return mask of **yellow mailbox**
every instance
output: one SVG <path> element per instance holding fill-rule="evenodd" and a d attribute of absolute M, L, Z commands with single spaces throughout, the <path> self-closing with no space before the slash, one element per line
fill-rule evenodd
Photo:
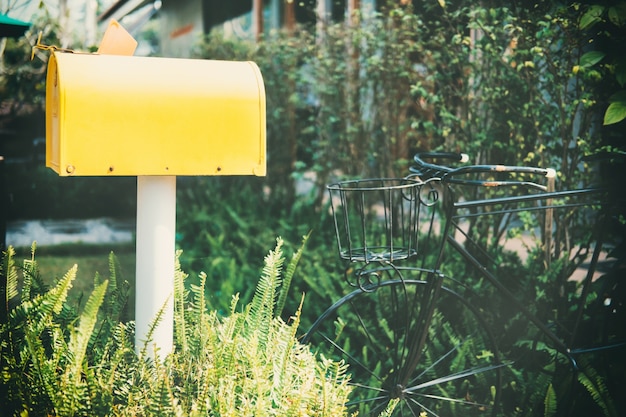
<path fill-rule="evenodd" d="M 56 51 L 52 53 L 48 64 L 46 98 L 46 165 L 62 176 L 137 176 L 160 175 L 174 176 L 197 175 L 266 175 L 265 91 L 261 74 L 255 62 L 243 62 L 71 53 Z"/>

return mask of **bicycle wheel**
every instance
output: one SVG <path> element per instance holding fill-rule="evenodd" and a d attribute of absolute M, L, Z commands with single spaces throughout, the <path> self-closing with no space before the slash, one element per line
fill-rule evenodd
<path fill-rule="evenodd" d="M 398 399 L 392 416 L 496 416 L 502 368 L 493 339 L 477 312 L 461 296 L 442 286 L 435 303 L 431 322 L 425 333 L 418 324 L 422 298 L 429 289 L 427 282 L 422 280 L 390 280 L 373 284 L 367 288 L 354 291 L 336 302 L 315 322 L 302 341 L 311 344 L 313 350 L 326 357 L 347 362 L 353 390 L 348 406 L 350 411 L 358 411 L 360 416 L 376 416 L 386 409 L 390 401 Z M 419 361 L 415 366 L 411 365 L 410 349 L 422 335 L 426 337 Z"/>

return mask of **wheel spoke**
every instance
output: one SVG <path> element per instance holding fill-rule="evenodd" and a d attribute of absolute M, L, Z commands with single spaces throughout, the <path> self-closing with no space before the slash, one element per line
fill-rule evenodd
<path fill-rule="evenodd" d="M 452 402 L 472 406 L 488 408 L 491 406 L 485 404 L 474 402 L 476 401 L 469 401 L 464 399 L 452 398 L 443 396 L 439 396 L 430 394 L 423 394 L 417 393 L 416 396 L 432 399 L 439 401 Z"/>
<path fill-rule="evenodd" d="M 438 360 L 434 361 L 431 365 L 427 367 L 411 381 L 410 381 L 409 385 L 413 385 L 413 383 L 421 378 L 427 373 L 434 369 L 437 365 L 441 363 L 460 347 L 463 343 L 459 343 L 451 348 L 448 352 L 441 356 Z"/>
<path fill-rule="evenodd" d="M 352 368 L 356 366 L 367 372 L 370 376 L 380 380 L 379 376 L 372 372 L 370 368 L 362 362 L 355 356 L 346 351 L 342 348 L 333 340 L 324 334 L 319 332 L 319 337 L 323 338 L 327 343 L 338 351 L 343 358 L 347 360 L 350 364 Z"/>
<path fill-rule="evenodd" d="M 431 409 L 425 405 L 421 403 L 414 398 L 409 397 L 409 401 L 415 404 L 420 407 L 423 411 L 425 411 L 430 415 L 434 417 L 440 417 L 439 414 L 438 414 Z M 410 407 L 412 414 L 418 416 L 417 414 L 413 413 L 412 408 L 413 407 Z"/>
<path fill-rule="evenodd" d="M 462 379 L 467 377 L 485 372 L 491 371 L 495 370 L 504 366 L 507 366 L 511 363 L 502 363 L 489 366 L 477 367 L 466 369 L 462 371 L 448 375 L 444 377 L 440 377 L 417 385 L 406 390 L 408 392 L 412 393 L 418 390 L 426 388 L 432 386 L 445 383 L 456 380 Z"/>
<path fill-rule="evenodd" d="M 396 417 L 411 416 L 420 417 L 423 412 L 432 417 L 456 415 L 467 417 L 494 417 L 498 394 L 494 399 L 493 392 L 499 393 L 500 371 L 507 364 L 500 362 L 494 342 L 475 309 L 458 295 L 442 286 L 439 296 L 432 301 L 433 315 L 428 326 L 418 325 L 423 300 L 428 298 L 431 288 L 426 281 L 402 279 L 398 280 L 383 280 L 367 291 L 356 291 L 344 297 L 328 309 L 315 324 L 307 338 L 319 352 L 332 359 L 343 360 L 347 363 L 353 389 L 348 406 L 350 411 L 357 411 L 362 416 L 375 416 L 387 408 L 390 402 L 395 399 L 399 401 L 392 415 Z M 420 352 L 410 349 L 419 340 L 424 340 L 425 345 Z M 405 378 L 412 382 L 406 385 L 401 381 Z M 420 354 L 418 362 L 412 356 Z M 482 352 L 491 353 L 483 358 Z"/>

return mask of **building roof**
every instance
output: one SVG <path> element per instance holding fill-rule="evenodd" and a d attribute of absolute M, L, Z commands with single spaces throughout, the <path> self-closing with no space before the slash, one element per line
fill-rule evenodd
<path fill-rule="evenodd" d="M 7 37 L 16 38 L 22 36 L 26 30 L 30 27 L 30 23 L 14 19 L 5 14 L 0 13 L 0 37 Z"/>
<path fill-rule="evenodd" d="M 196 0 L 202 3 L 205 18 L 208 20 L 208 27 L 219 24 L 250 11 L 252 6 L 251 0 Z M 103 22 L 109 19 L 114 18 L 118 20 L 130 13 L 142 7 L 155 2 L 155 0 L 119 0 L 111 5 L 108 9 L 98 16 L 98 21 Z M 173 0 L 161 0 L 164 2 Z"/>
<path fill-rule="evenodd" d="M 139 8 L 151 3 L 155 3 L 155 0 L 119 0 L 113 4 L 96 18 L 100 23 L 109 19 L 114 18 L 118 20 L 130 13 L 131 13 Z"/>

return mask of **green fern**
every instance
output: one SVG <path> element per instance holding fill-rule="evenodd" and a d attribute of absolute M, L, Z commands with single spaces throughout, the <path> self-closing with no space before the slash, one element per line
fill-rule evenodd
<path fill-rule="evenodd" d="M 57 411 L 64 415 L 75 415 L 77 410 L 90 410 L 90 404 L 84 401 L 87 397 L 88 388 L 85 383 L 85 375 L 89 373 L 85 370 L 87 362 L 86 355 L 87 347 L 97 321 L 99 310 L 107 290 L 108 280 L 96 287 L 90 296 L 80 317 L 78 326 L 72 330 L 67 348 L 64 353 L 68 360 L 63 373 L 58 384 L 59 391 L 53 397 Z"/>
<path fill-rule="evenodd" d="M 399 399 L 392 399 L 384 410 L 377 416 L 380 417 L 391 417 L 392 414 L 395 408 L 399 402 Z"/>
<path fill-rule="evenodd" d="M 594 401 L 601 409 L 605 417 L 617 417 L 618 414 L 608 389 L 603 379 L 592 366 L 589 366 L 583 358 L 579 358 L 579 364 L 582 368 L 577 374 L 578 381 L 583 385 Z"/>
<path fill-rule="evenodd" d="M 7 359 L 7 364 L 10 368 L 9 373 L 12 377 L 9 389 L 10 395 L 15 401 L 8 407 L 13 408 L 26 407 L 43 412 L 53 406 L 50 402 L 53 395 L 59 391 L 57 384 L 58 369 L 65 365 L 61 353 L 65 351 L 67 346 L 61 326 L 55 322 L 55 318 L 63 309 L 68 292 L 76 275 L 77 266 L 73 266 L 55 286 L 45 294 L 36 296 L 31 300 L 22 295 L 22 302 L 9 312 L 8 324 L 2 329 L 13 346 L 9 349 L 13 355 L 3 355 L 3 361 Z M 26 384 L 14 380 L 16 373 L 20 371 L 26 373 Z M 32 271 L 25 271 L 25 276 L 31 276 Z"/>
<path fill-rule="evenodd" d="M 198 285 L 193 283 L 189 284 L 191 299 L 189 302 L 189 307 L 185 310 L 188 316 L 187 320 L 194 323 L 190 325 L 187 344 L 190 346 L 190 354 L 199 354 L 209 342 L 210 333 L 201 329 L 208 329 L 213 319 L 207 309 L 207 301 L 205 296 L 207 275 L 201 272 L 199 277 L 200 281 Z"/>
<path fill-rule="evenodd" d="M 187 292 L 185 288 L 184 282 L 188 275 L 181 271 L 180 261 L 179 259 L 182 251 L 177 251 L 175 258 L 174 285 L 174 320 L 175 326 L 174 331 L 175 337 L 175 341 L 179 348 L 183 353 L 188 351 L 187 339 L 188 341 L 185 311 L 185 303 Z"/>
<path fill-rule="evenodd" d="M 546 393 L 544 401 L 544 417 L 552 417 L 556 415 L 557 409 L 557 398 L 552 384 L 549 384 Z"/>
<path fill-rule="evenodd" d="M 24 260 L 23 265 L 24 278 L 23 282 L 22 291 L 22 301 L 26 301 L 31 299 L 32 295 L 31 294 L 35 281 L 35 279 L 38 275 L 37 264 L 35 260 L 36 242 L 31 245 L 31 259 L 27 260 Z"/>
<path fill-rule="evenodd" d="M 145 338 L 142 342 L 140 353 L 140 357 L 159 357 L 159 347 L 155 344 L 153 339 L 156 329 L 165 317 L 167 304 L 171 301 L 171 295 L 165 302 L 163 306 L 158 310 L 156 316 L 149 322 L 148 330 L 145 335 Z"/>
<path fill-rule="evenodd" d="M 91 367 L 94 376 L 88 380 L 89 390 L 92 394 L 94 415 L 110 415 L 113 404 L 118 404 L 129 398 L 129 394 L 133 388 L 134 380 L 128 376 L 136 374 L 137 360 L 134 347 L 134 334 L 131 323 L 118 323 L 112 329 L 101 354 Z"/>
<path fill-rule="evenodd" d="M 276 371 L 273 375 L 272 382 L 273 388 L 276 392 L 286 394 L 291 388 L 291 382 L 287 377 L 294 374 L 295 370 L 292 366 L 295 366 L 293 360 L 293 353 L 297 338 L 296 331 L 300 323 L 301 311 L 304 300 L 303 296 L 300 305 L 293 318 L 291 326 L 285 326 L 280 318 L 275 319 L 276 326 L 272 328 L 274 334 L 271 340 L 274 340 L 273 347 L 277 358 L 275 366 Z"/>
<path fill-rule="evenodd" d="M 105 318 L 115 323 L 122 321 L 124 312 L 127 306 L 130 290 L 128 281 L 122 279 L 122 275 L 119 263 L 114 253 L 110 252 L 108 260 L 109 268 L 109 275 L 108 280 L 107 295 L 102 307 Z M 94 284 L 97 285 L 98 281 Z"/>
<path fill-rule="evenodd" d="M 7 313 L 10 301 L 15 298 L 19 295 L 18 290 L 18 276 L 17 271 L 14 260 L 15 252 L 14 248 L 9 247 L 4 257 L 4 261 L 0 267 L 1 268 L 0 272 L 5 272 L 6 280 L 5 298 L 3 307 Z"/>
<path fill-rule="evenodd" d="M 286 300 L 288 296 L 290 286 L 298 264 L 302 256 L 305 247 L 308 240 L 310 236 L 310 233 L 303 237 L 301 246 L 298 250 L 293 256 L 288 265 L 280 289 L 280 293 L 276 305 L 275 312 L 275 316 L 280 316 L 284 308 Z"/>
<path fill-rule="evenodd" d="M 177 269 L 175 296 L 178 310 L 175 319 L 177 351 L 155 361 L 155 355 L 147 354 L 152 332 L 162 318 L 163 310 L 152 321 L 147 340 L 136 354 L 134 323 L 115 322 L 117 303 L 122 300 L 119 270 L 114 255 L 110 255 L 110 276 L 108 280 L 96 276 L 94 289 L 79 314 L 68 306 L 66 298 L 77 271 L 75 266 L 49 290 L 24 300 L 11 310 L 8 322 L 1 326 L 2 377 L 7 387 L 2 409 L 12 415 L 19 415 L 27 410 L 29 415 L 98 416 L 229 416 L 252 415 L 256 417 L 313 415 L 318 416 L 343 416 L 349 391 L 345 365 L 317 359 L 308 347 L 298 342 L 297 333 L 303 301 L 287 324 L 274 312 L 282 279 L 282 240 L 278 239 L 276 247 L 265 259 L 265 267 L 252 301 L 241 308 L 238 295 L 233 296 L 229 315 L 207 310 L 205 295 L 206 275 L 201 274 L 199 285 L 186 286 L 187 275 Z M 37 270 L 34 253 L 24 273 L 36 278 Z M 286 273 L 292 276 L 302 251 L 298 251 Z M 13 251 L 2 265 L 13 265 Z"/>
<path fill-rule="evenodd" d="M 118 287 L 118 276 L 120 276 L 119 269 L 119 263 L 114 253 L 110 251 L 108 260 L 109 274 L 109 279 L 108 290 L 112 292 L 116 291 Z"/>
<path fill-rule="evenodd" d="M 280 286 L 281 280 L 281 274 L 284 261 L 282 249 L 283 241 L 281 238 L 276 238 L 276 247 L 265 258 L 265 264 L 263 268 L 261 277 L 257 285 L 256 290 L 250 305 L 250 312 L 247 316 L 248 326 L 248 332 L 259 332 L 261 347 L 265 349 L 269 329 L 269 325 L 274 316 L 276 297 L 276 289 Z"/>
<path fill-rule="evenodd" d="M 46 293 L 35 297 L 34 299 L 23 302 L 10 313 L 10 320 L 19 327 L 19 321 L 24 320 L 29 333 L 39 337 L 46 327 L 50 326 L 53 320 L 55 314 L 59 314 L 63 308 L 73 281 L 76 277 L 77 267 L 75 264 L 52 289 Z"/>

